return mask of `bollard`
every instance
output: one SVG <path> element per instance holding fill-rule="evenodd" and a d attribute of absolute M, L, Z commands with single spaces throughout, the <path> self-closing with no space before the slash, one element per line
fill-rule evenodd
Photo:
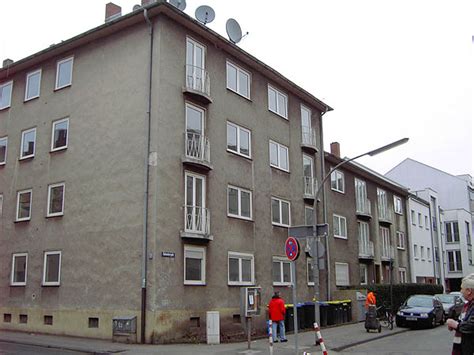
<path fill-rule="evenodd" d="M 316 333 L 317 339 L 317 341 L 319 344 L 323 353 L 323 355 L 328 355 L 328 353 L 323 340 L 318 323 L 315 322 L 314 325 L 314 329 Z"/>
<path fill-rule="evenodd" d="M 267 322 L 268 326 L 269 344 L 269 349 L 270 355 L 274 354 L 273 353 L 273 344 L 272 327 L 272 320 L 270 320 Z"/>

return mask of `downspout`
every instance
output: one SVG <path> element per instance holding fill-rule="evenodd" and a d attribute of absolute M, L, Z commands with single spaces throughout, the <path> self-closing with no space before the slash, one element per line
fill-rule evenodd
<path fill-rule="evenodd" d="M 141 343 L 145 344 L 146 328 L 147 288 L 147 257 L 148 251 L 147 247 L 148 239 L 148 210 L 149 204 L 148 200 L 149 196 L 149 157 L 150 153 L 151 127 L 151 110 L 152 88 L 152 74 L 153 52 L 153 25 L 148 17 L 147 9 L 143 7 L 144 16 L 149 28 L 150 43 L 149 66 L 148 98 L 147 111 L 147 128 L 145 166 L 144 195 L 143 235 L 142 248 L 141 286 Z"/>
<path fill-rule="evenodd" d="M 433 271 L 436 285 L 437 283 L 438 285 L 440 280 L 441 282 L 441 270 L 439 270 L 439 279 L 438 281 L 436 270 L 436 262 L 437 264 L 436 257 L 436 253 L 435 249 L 439 249 L 437 248 L 439 247 L 435 246 L 434 239 L 433 222 L 433 218 L 431 204 L 431 196 L 428 204 L 429 208 L 429 216 L 430 228 L 431 244 L 431 248 L 433 264 Z"/>

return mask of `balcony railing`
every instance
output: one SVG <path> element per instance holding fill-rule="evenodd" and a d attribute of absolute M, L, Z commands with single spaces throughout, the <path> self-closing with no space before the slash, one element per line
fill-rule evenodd
<path fill-rule="evenodd" d="M 186 76 L 185 81 L 186 85 L 186 89 L 191 92 L 204 96 L 210 100 L 210 78 L 208 72 L 204 68 L 200 68 L 192 65 L 186 65 Z"/>
<path fill-rule="evenodd" d="M 185 227 L 185 232 L 189 234 L 210 235 L 210 215 L 209 210 L 210 209 L 196 206 L 184 205 Z"/>
<path fill-rule="evenodd" d="M 387 209 L 380 209 L 380 208 L 378 209 L 379 215 L 379 221 L 385 222 L 392 223 L 393 219 L 393 217 L 391 211 Z"/>
<path fill-rule="evenodd" d="M 313 149 L 317 149 L 317 139 L 316 130 L 314 129 L 303 128 L 302 133 L 302 145 L 313 148 Z"/>
<path fill-rule="evenodd" d="M 193 160 L 198 163 L 206 165 L 210 165 L 210 145 L 209 141 L 207 137 L 198 133 L 188 132 L 185 135 L 185 157 Z"/>
<path fill-rule="evenodd" d="M 372 215 L 371 210 L 371 201 L 368 199 L 357 199 L 356 204 L 356 213 L 360 215 L 370 216 Z"/>
<path fill-rule="evenodd" d="M 304 198 L 314 198 L 318 187 L 316 178 L 304 176 L 303 178 L 304 190 Z"/>
<path fill-rule="evenodd" d="M 359 239 L 359 257 L 362 258 L 373 258 L 374 256 L 374 245 L 372 241 L 366 242 L 361 242 Z"/>
<path fill-rule="evenodd" d="M 394 259 L 395 251 L 393 246 L 389 245 L 382 245 L 381 259 L 387 261 L 391 260 L 389 259 Z"/>

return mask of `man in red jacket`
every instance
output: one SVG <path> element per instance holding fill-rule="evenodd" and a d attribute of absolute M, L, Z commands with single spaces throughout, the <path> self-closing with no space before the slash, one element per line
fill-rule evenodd
<path fill-rule="evenodd" d="M 278 342 L 277 335 L 277 325 L 279 325 L 279 333 L 281 342 L 287 342 L 285 335 L 285 326 L 284 322 L 286 310 L 284 303 L 284 301 L 280 296 L 279 292 L 276 291 L 273 296 L 268 306 L 269 312 L 269 317 L 272 322 L 272 332 L 273 342 Z"/>

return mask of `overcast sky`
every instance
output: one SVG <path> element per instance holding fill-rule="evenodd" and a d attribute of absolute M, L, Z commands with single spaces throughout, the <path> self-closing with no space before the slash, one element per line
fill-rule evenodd
<path fill-rule="evenodd" d="M 329 151 L 329 142 L 340 141 L 342 156 L 352 157 L 404 137 L 410 137 L 409 143 L 375 157 L 361 158 L 359 162 L 383 174 L 408 157 L 456 175 L 467 173 L 474 176 L 473 149 L 473 114 L 474 52 L 472 40 L 474 33 L 474 2 L 470 0 L 302 0 L 298 1 L 276 0 L 187 0 L 187 7 L 184 12 L 192 16 L 199 5 L 211 5 L 216 13 L 216 20 L 207 26 L 226 37 L 225 23 L 228 18 L 235 18 L 248 35 L 239 43 L 240 47 L 272 67 L 332 107 L 333 111 L 324 116 L 324 146 Z M 1 0 L 0 41 L 0 60 L 7 58 L 17 60 L 97 26 L 103 24 L 106 0 L 33 0 L 11 1 Z M 125 15 L 141 0 L 115 0 Z"/>

